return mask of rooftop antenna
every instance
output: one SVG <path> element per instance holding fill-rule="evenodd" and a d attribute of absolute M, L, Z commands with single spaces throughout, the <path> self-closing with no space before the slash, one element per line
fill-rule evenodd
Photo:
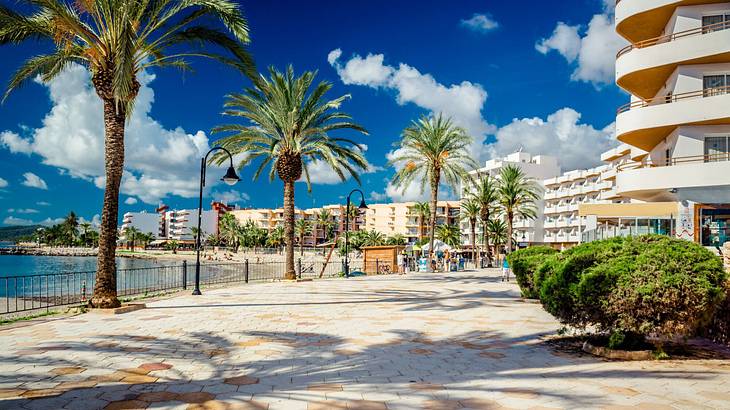
<path fill-rule="evenodd" d="M 524 145 L 520 145 L 519 150 L 518 148 L 518 153 L 521 153 L 522 152 L 524 147 L 522 146 Z"/>

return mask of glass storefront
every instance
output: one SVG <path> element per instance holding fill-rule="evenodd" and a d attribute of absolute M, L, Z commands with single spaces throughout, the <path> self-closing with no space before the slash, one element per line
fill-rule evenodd
<path fill-rule="evenodd" d="M 644 235 L 648 234 L 673 235 L 675 227 L 673 218 L 668 217 L 664 218 L 599 218 L 595 229 L 582 232 L 582 242 L 588 242 L 615 237 L 620 237 Z"/>
<path fill-rule="evenodd" d="M 730 240 L 730 206 L 726 207 L 706 208 L 700 209 L 700 237 L 702 245 L 707 246 L 722 246 L 726 241 Z"/>

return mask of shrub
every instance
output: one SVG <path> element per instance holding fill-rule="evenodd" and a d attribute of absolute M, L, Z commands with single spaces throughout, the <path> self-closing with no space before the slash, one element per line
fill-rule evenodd
<path fill-rule="evenodd" d="M 579 328 L 594 326 L 598 331 L 645 335 L 653 334 L 665 336 L 690 335 L 706 322 L 723 296 L 724 271 L 720 259 L 699 245 L 687 241 L 657 235 L 617 238 L 580 245 L 552 257 L 539 268 L 536 278 L 544 308 L 565 324 Z"/>
<path fill-rule="evenodd" d="M 508 262 L 516 278 L 521 290 L 522 296 L 526 298 L 536 299 L 540 296 L 534 282 L 534 277 L 537 270 L 546 260 L 551 255 L 558 253 L 556 249 L 546 246 L 535 246 L 515 251 L 507 255 Z"/>

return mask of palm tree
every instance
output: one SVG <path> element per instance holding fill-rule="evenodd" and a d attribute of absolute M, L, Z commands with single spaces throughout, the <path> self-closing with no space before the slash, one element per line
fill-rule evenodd
<path fill-rule="evenodd" d="M 296 220 L 295 225 L 295 230 L 299 240 L 300 256 L 303 256 L 303 249 L 304 237 L 312 231 L 312 227 L 311 222 L 303 218 Z"/>
<path fill-rule="evenodd" d="M 147 233 L 141 233 L 137 234 L 137 238 L 138 238 L 144 250 L 145 249 L 146 250 L 150 243 L 154 240 L 154 236 L 153 233 L 149 232 Z"/>
<path fill-rule="evenodd" d="M 170 240 L 165 244 L 165 248 L 168 250 L 171 250 L 173 254 L 176 254 L 179 247 L 179 242 L 176 240 Z"/>
<path fill-rule="evenodd" d="M 419 229 L 418 238 L 421 241 L 425 236 L 425 224 L 426 218 L 429 218 L 430 214 L 430 208 L 429 203 L 424 201 L 425 202 L 417 202 L 413 208 L 415 214 L 418 218 Z"/>
<path fill-rule="evenodd" d="M 317 229 L 315 229 L 315 244 L 317 239 L 316 230 L 321 228 L 322 232 L 326 242 L 328 234 L 327 233 L 328 229 L 332 224 L 332 213 L 327 209 L 323 208 L 317 213 L 315 222 L 317 226 Z"/>
<path fill-rule="evenodd" d="M 225 242 L 227 246 L 234 248 L 234 252 L 237 252 L 240 238 L 240 224 L 233 214 L 227 213 L 220 217 L 219 222 L 219 237 Z"/>
<path fill-rule="evenodd" d="M 535 219 L 537 214 L 536 203 L 540 198 L 540 188 L 534 180 L 526 176 L 522 169 L 514 165 L 509 165 L 501 169 L 499 178 L 498 197 L 498 202 L 505 214 L 507 225 L 506 253 L 512 252 L 513 238 L 513 224 L 515 216 L 526 219 Z"/>
<path fill-rule="evenodd" d="M 461 232 L 460 228 L 456 225 L 443 224 L 438 226 L 436 230 L 436 237 L 443 242 L 448 245 L 452 247 L 458 247 L 461 242 Z"/>
<path fill-rule="evenodd" d="M 363 246 L 380 246 L 386 243 L 386 236 L 381 232 L 374 230 L 364 232 L 363 237 L 364 241 Z"/>
<path fill-rule="evenodd" d="M 492 218 L 487 221 L 487 225 L 482 227 L 483 231 L 487 233 L 496 251 L 498 252 L 498 247 L 505 244 L 507 240 L 507 225 L 502 218 Z M 488 247 L 490 246 L 490 242 L 486 242 Z"/>
<path fill-rule="evenodd" d="M 138 238 L 138 236 L 141 232 L 136 228 L 133 226 L 129 226 L 125 228 L 123 233 L 129 244 L 130 242 L 131 244 L 131 251 L 134 252 L 135 248 L 135 243 Z"/>
<path fill-rule="evenodd" d="M 480 205 L 480 218 L 483 231 L 483 246 L 485 249 L 488 266 L 492 265 L 492 257 L 489 242 L 489 232 L 486 228 L 497 203 L 498 197 L 498 181 L 488 173 L 479 177 L 475 184 L 475 189 L 468 197 L 474 200 Z"/>
<path fill-rule="evenodd" d="M 388 237 L 385 242 L 388 245 L 406 245 L 407 241 L 404 235 L 397 233 L 392 236 Z"/>
<path fill-rule="evenodd" d="M 285 73 L 281 73 L 270 67 L 268 79 L 262 75 L 255 82 L 255 88 L 247 88 L 244 93 L 230 95 L 225 105 L 227 109 L 223 114 L 247 120 L 249 124 L 233 124 L 216 127 L 213 132 L 228 132 L 232 134 L 216 142 L 234 154 L 246 154 L 240 165 L 241 167 L 256 161 L 260 162 L 254 175 L 255 180 L 270 165 L 269 179 L 273 180 L 277 175 L 284 185 L 284 221 L 286 252 L 286 279 L 295 279 L 294 258 L 294 184 L 304 175 L 309 190 L 311 191 L 308 165 L 322 161 L 328 166 L 344 181 L 349 173 L 359 184 L 358 169 L 366 169 L 367 165 L 361 145 L 348 138 L 329 136 L 330 132 L 337 130 L 353 130 L 367 135 L 365 128 L 352 122 L 349 115 L 338 110 L 349 94 L 329 101 L 324 96 L 332 87 L 331 83 L 323 81 L 311 88 L 317 72 L 305 72 L 299 77 L 295 76 L 293 69 L 290 65 Z M 227 159 L 219 155 L 212 159 L 220 163 Z"/>
<path fill-rule="evenodd" d="M 392 165 L 402 164 L 402 168 L 396 173 L 393 179 L 394 185 L 401 188 L 405 191 L 410 184 L 420 179 L 422 193 L 428 182 L 431 191 L 430 202 L 430 256 L 433 257 L 433 246 L 435 231 L 439 187 L 443 178 L 455 191 L 462 180 L 470 179 L 466 169 L 478 166 L 470 155 L 469 146 L 473 143 L 473 138 L 467 134 L 465 130 L 454 125 L 451 120 L 440 115 L 434 118 L 423 116 L 404 130 L 401 142 L 401 149 L 390 162 Z"/>
<path fill-rule="evenodd" d="M 31 39 L 53 45 L 49 53 L 32 57 L 22 65 L 10 81 L 5 98 L 12 90 L 37 77 L 48 82 L 71 64 L 79 64 L 90 70 L 92 83 L 103 104 L 105 135 L 105 187 L 100 234 L 96 281 L 90 306 L 106 308 L 121 306 L 116 293 L 115 253 L 120 182 L 123 174 L 125 123 L 131 116 L 140 85 L 136 75 L 151 67 L 174 67 L 185 70 L 190 68 L 185 59 L 192 56 L 208 57 L 237 67 L 247 73 L 253 72 L 253 63 L 241 44 L 249 42 L 248 25 L 235 1 L 229 0 L 81 0 L 73 2 L 64 0 L 23 0 L 29 7 L 17 12 L 0 5 L 0 44 L 19 44 Z M 210 52 L 210 45 L 226 51 L 227 56 Z M 219 21 L 227 32 L 211 22 Z"/>
<path fill-rule="evenodd" d="M 470 227 L 472 254 L 473 261 L 476 268 L 477 264 L 476 239 L 476 224 L 478 219 L 481 215 L 481 207 L 479 202 L 474 199 L 468 199 L 462 202 L 461 207 L 462 209 L 460 214 L 462 219 L 468 220 Z"/>
<path fill-rule="evenodd" d="M 268 235 L 266 243 L 267 243 L 267 246 L 278 248 L 285 242 L 284 237 L 284 227 L 280 225 L 274 228 Z"/>
<path fill-rule="evenodd" d="M 88 246 L 89 244 L 88 235 L 92 225 L 91 224 L 90 222 L 84 221 L 79 224 L 80 227 L 82 232 L 81 235 L 81 239 L 83 246 Z"/>

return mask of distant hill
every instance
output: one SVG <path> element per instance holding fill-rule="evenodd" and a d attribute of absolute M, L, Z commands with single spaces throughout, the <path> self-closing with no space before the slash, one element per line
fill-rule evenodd
<path fill-rule="evenodd" d="M 0 227 L 0 241 L 14 241 L 18 239 L 23 237 L 27 237 L 33 234 L 37 229 L 43 227 L 39 225 L 30 225 L 28 226 L 16 226 Z"/>

